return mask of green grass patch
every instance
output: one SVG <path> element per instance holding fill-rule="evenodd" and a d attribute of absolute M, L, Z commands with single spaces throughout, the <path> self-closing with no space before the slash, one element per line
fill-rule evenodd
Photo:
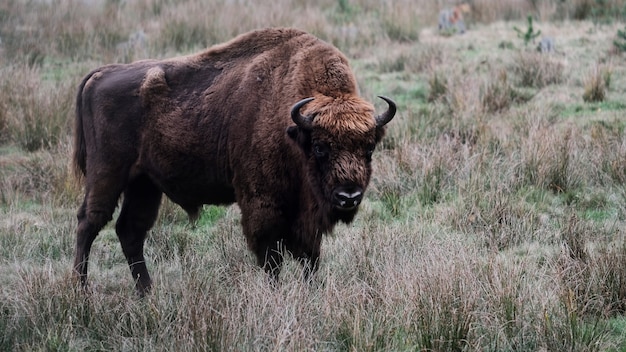
<path fill-rule="evenodd" d="M 214 226 L 217 221 L 223 218 L 226 214 L 226 208 L 223 206 L 208 205 L 204 206 L 199 218 L 198 218 L 196 226 L 202 228 L 210 227 Z"/>
<path fill-rule="evenodd" d="M 583 212 L 583 218 L 586 219 L 599 222 L 602 221 L 606 220 L 612 217 L 613 215 L 610 211 L 599 209 L 588 209 Z"/>
<path fill-rule="evenodd" d="M 591 115 L 592 116 L 597 113 L 604 111 L 617 111 L 626 110 L 626 103 L 618 101 L 609 100 L 600 102 L 586 103 L 575 104 L 561 108 L 559 116 L 565 118 L 579 116 Z"/>
<path fill-rule="evenodd" d="M 616 342 L 616 346 L 608 351 L 615 352 L 622 352 L 626 351 L 626 317 L 617 317 L 615 318 L 609 319 L 607 323 L 611 330 L 610 331 L 611 336 Z"/>

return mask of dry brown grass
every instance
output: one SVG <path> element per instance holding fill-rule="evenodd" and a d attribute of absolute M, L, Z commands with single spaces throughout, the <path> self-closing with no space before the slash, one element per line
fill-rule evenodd
<path fill-rule="evenodd" d="M 262 6 L 251 1 L 95 1 L 28 2 L 13 0 L 0 4 L 0 227 L 0 350 L 154 350 L 158 351 L 239 350 L 361 350 L 611 351 L 624 349 L 625 256 L 624 251 L 626 124 L 623 120 L 626 65 L 608 54 L 617 25 L 597 26 L 590 22 L 546 22 L 551 18 L 572 18 L 577 13 L 590 15 L 598 2 L 473 1 L 467 34 L 444 37 L 436 32 L 437 11 L 451 4 L 440 1 L 324 1 L 317 3 L 283 0 Z M 82 191 L 68 171 L 74 90 L 82 75 L 100 64 L 183 54 L 225 40 L 253 28 L 281 25 L 301 27 L 337 45 L 350 57 L 364 96 L 390 95 L 401 107 L 374 159 L 374 176 L 357 220 L 324 239 L 320 271 L 311 284 L 303 282 L 300 265 L 288 260 L 278 285 L 271 285 L 244 245 L 238 207 L 207 207 L 195 227 L 188 224 L 185 213 L 167 199 L 145 246 L 155 282 L 155 291 L 143 300 L 135 299 L 129 272 L 112 226 L 105 227 L 94 245 L 90 267 L 92 294 L 84 295 L 70 279 L 76 212 Z M 523 19 L 530 11 L 537 15 L 537 28 L 555 38 L 559 54 L 541 55 L 526 51 L 508 19 Z M 582 99 L 589 67 L 609 69 L 610 75 L 596 74 L 607 89 L 603 102 L 586 102 Z"/>
<path fill-rule="evenodd" d="M 585 102 L 601 102 L 605 100 L 610 84 L 611 73 L 610 69 L 597 65 L 590 70 L 590 72 L 583 78 L 583 85 L 584 91 L 582 97 Z"/>
<path fill-rule="evenodd" d="M 563 74 L 564 66 L 563 59 L 557 56 L 548 55 L 537 52 L 520 52 L 517 57 L 510 70 L 515 74 L 521 86 L 527 87 L 542 88 L 548 85 L 561 83 L 563 79 Z"/>

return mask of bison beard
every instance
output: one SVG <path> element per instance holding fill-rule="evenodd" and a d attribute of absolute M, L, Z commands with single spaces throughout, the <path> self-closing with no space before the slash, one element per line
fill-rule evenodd
<path fill-rule="evenodd" d="M 122 194 L 123 200 L 115 228 L 138 291 L 143 296 L 152 285 L 143 254 L 144 239 L 156 220 L 163 193 L 195 218 L 202 204 L 238 204 L 241 210 L 243 233 L 260 266 L 273 275 L 278 275 L 284 249 L 303 263 L 307 272 L 315 271 L 320 253 L 321 235 L 331 232 L 336 222 L 352 222 L 370 179 L 372 151 L 383 136 L 386 124 L 393 118 L 396 108 L 393 100 L 383 97 L 389 107 L 385 113 L 375 117 L 373 105 L 359 97 L 357 85 L 346 58 L 334 47 L 304 32 L 293 29 L 266 29 L 248 33 L 194 55 L 160 61 L 152 60 L 100 67 L 87 75 L 79 87 L 76 109 L 74 162 L 79 176 L 85 180 L 85 199 L 79 208 L 74 270 L 82 285 L 86 285 L 90 249 L 99 231 L 110 220 Z"/>

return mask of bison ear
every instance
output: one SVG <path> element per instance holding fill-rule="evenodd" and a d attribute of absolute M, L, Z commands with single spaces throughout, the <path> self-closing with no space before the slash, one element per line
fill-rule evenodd
<path fill-rule="evenodd" d="M 289 137 L 295 141 L 297 141 L 298 133 L 298 127 L 296 126 L 289 126 L 286 131 Z"/>
<path fill-rule="evenodd" d="M 310 132 L 301 128 L 297 126 L 289 126 L 286 131 L 287 135 L 302 148 L 306 151 L 310 142 Z"/>
<path fill-rule="evenodd" d="M 386 128 L 386 126 L 380 126 L 382 127 L 377 127 L 375 131 L 376 131 L 375 142 L 377 144 L 382 140 L 385 134 Z"/>

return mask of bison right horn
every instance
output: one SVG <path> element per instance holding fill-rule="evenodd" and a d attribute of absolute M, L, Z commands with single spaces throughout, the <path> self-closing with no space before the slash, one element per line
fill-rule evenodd
<path fill-rule="evenodd" d="M 396 112 L 396 103 L 391 99 L 384 96 L 377 96 L 387 102 L 389 106 L 387 111 L 380 115 L 379 115 L 375 118 L 377 127 L 381 127 L 383 126 L 392 120 Z"/>
<path fill-rule="evenodd" d="M 315 99 L 312 97 L 301 100 L 292 106 L 291 113 L 291 117 L 294 123 L 300 127 L 304 129 L 308 130 L 312 129 L 313 116 L 304 116 L 300 113 L 300 109 L 306 104 Z"/>

